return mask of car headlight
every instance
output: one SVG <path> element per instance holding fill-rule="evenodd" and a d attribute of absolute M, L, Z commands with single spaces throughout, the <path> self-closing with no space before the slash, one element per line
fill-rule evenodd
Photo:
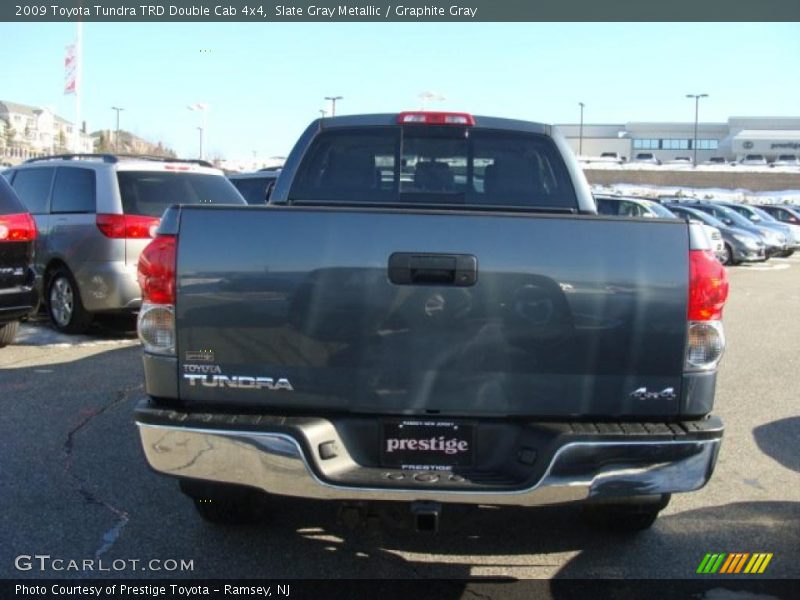
<path fill-rule="evenodd" d="M 782 246 L 784 243 L 783 237 L 780 234 L 773 232 L 769 232 L 766 236 L 767 241 L 772 245 Z"/>

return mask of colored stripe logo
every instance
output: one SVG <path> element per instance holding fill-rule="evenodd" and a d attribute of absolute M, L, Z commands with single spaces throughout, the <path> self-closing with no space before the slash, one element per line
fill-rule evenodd
<path fill-rule="evenodd" d="M 695 573 L 702 574 L 760 574 L 764 573 L 773 556 L 773 553 L 707 553 L 702 560 Z"/>

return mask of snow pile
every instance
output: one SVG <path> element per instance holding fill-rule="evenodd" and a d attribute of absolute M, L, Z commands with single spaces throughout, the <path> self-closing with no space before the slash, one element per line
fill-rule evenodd
<path fill-rule="evenodd" d="M 785 203 L 800 204 L 800 190 L 789 190 L 754 192 L 744 189 L 704 188 L 647 185 L 643 184 L 615 184 L 611 186 L 596 185 L 592 186 L 593 192 L 601 194 L 613 194 L 657 198 L 663 196 L 676 196 L 694 199 L 731 201 L 753 204 L 778 204 Z"/>

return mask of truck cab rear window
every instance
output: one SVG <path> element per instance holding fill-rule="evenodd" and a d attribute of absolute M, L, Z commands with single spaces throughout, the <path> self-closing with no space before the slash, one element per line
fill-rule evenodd
<path fill-rule="evenodd" d="M 561 156 L 551 139 L 544 135 L 457 127 L 405 126 L 362 129 L 340 129 L 324 132 L 315 139 L 301 164 L 289 195 L 290 202 L 310 201 L 315 203 L 426 204 L 489 207 L 577 209 L 576 195 Z"/>

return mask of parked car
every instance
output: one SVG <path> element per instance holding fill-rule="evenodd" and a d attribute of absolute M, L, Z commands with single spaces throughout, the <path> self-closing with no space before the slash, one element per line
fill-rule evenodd
<path fill-rule="evenodd" d="M 776 159 L 772 164 L 773 167 L 800 167 L 800 158 L 793 154 L 781 154 L 783 155 L 778 155 Z"/>
<path fill-rule="evenodd" d="M 665 218 L 672 219 L 679 218 L 667 208 L 652 200 L 640 198 L 597 195 L 594 196 L 597 203 L 598 213 L 607 215 L 649 218 Z M 721 262 L 727 259 L 725 245 L 720 230 L 701 221 L 701 225 L 709 238 L 713 252 Z"/>
<path fill-rule="evenodd" d="M 613 216 L 640 217 L 656 217 L 647 204 L 649 201 L 642 199 L 607 195 L 595 194 L 594 196 L 597 206 L 598 214 Z"/>
<path fill-rule="evenodd" d="M 724 246 L 720 260 L 724 265 L 736 265 L 746 262 L 762 262 L 766 260 L 765 245 L 760 236 L 743 229 L 728 225 L 709 214 L 682 204 L 667 203 L 666 208 L 679 217 L 691 220 L 696 220 L 715 228 L 720 232 L 723 239 Z"/>
<path fill-rule="evenodd" d="M 734 227 L 745 230 L 758 236 L 764 244 L 767 258 L 784 254 L 788 249 L 788 243 L 785 235 L 781 233 L 754 223 L 731 208 L 717 203 L 706 201 L 689 201 L 681 204 L 710 214 L 730 227 Z"/>
<path fill-rule="evenodd" d="M 751 208 L 755 211 L 756 215 L 760 216 L 762 220 L 765 224 L 770 223 L 783 225 L 789 232 L 790 236 L 790 250 L 792 251 L 787 256 L 800 248 L 800 224 L 796 224 L 789 222 L 783 222 L 768 211 L 763 210 L 763 208 L 759 206 L 752 206 Z"/>
<path fill-rule="evenodd" d="M 652 153 L 637 153 L 634 158 L 633 162 L 638 163 L 647 163 L 659 165 L 663 163 Z"/>
<path fill-rule="evenodd" d="M 705 165 L 726 165 L 729 163 L 725 157 L 721 157 L 717 156 L 718 157 L 711 157 L 707 160 L 702 163 Z M 735 164 L 734 162 L 730 164 Z"/>
<path fill-rule="evenodd" d="M 730 202 L 717 202 L 737 212 L 755 225 L 767 228 L 777 232 L 785 238 L 785 250 L 778 255 L 785 257 L 791 256 L 798 249 L 800 249 L 800 241 L 793 228 L 780 222 L 767 213 L 765 213 L 755 206 Z"/>
<path fill-rule="evenodd" d="M 144 299 L 139 318 L 147 398 L 135 410 L 145 457 L 155 471 L 177 478 L 203 517 L 216 522 L 254 518 L 260 492 L 347 502 L 406 501 L 420 529 L 434 530 L 444 503 L 534 506 L 583 500 L 589 514 L 620 530 L 649 528 L 671 493 L 699 489 L 711 478 L 724 428 L 712 412 L 717 367 L 725 344 L 720 319 L 728 288 L 726 275 L 700 226 L 675 219 L 615 219 L 598 217 L 589 186 L 568 143 L 556 128 L 543 124 L 458 113 L 416 112 L 329 118 L 311 123 L 292 150 L 266 208 L 181 206 L 169 209 L 138 265 Z"/>
<path fill-rule="evenodd" d="M 800 226 L 800 207 L 796 207 L 791 205 L 759 205 L 760 209 L 768 213 L 780 222 L 791 225 Z"/>
<path fill-rule="evenodd" d="M 753 166 L 768 166 L 768 163 L 764 156 L 760 154 L 748 154 L 738 162 L 740 165 Z"/>
<path fill-rule="evenodd" d="M 678 156 L 665 162 L 664 164 L 674 167 L 692 167 L 692 162 L 691 158 L 687 157 Z"/>
<path fill-rule="evenodd" d="M 0 176 L 0 348 L 10 345 L 15 338 L 20 320 L 33 311 L 38 303 L 38 297 L 34 284 L 33 257 L 37 230 L 34 220 L 25 208 L 7 181 Z"/>
<path fill-rule="evenodd" d="M 270 169 L 247 173 L 228 174 L 228 178 L 246 200 L 248 204 L 255 205 L 265 205 L 268 201 L 271 192 L 280 173 L 280 170 L 274 170 Z"/>
<path fill-rule="evenodd" d="M 152 238 L 164 209 L 173 204 L 245 204 L 244 200 L 221 172 L 202 161 L 104 155 L 67 154 L 33 159 L 11 169 L 10 181 L 23 203 L 34 217 L 39 233 L 36 242 L 36 283 L 54 327 L 65 333 L 79 333 L 86 329 L 96 313 L 135 312 L 141 303 L 141 293 L 136 277 L 136 266 L 140 252 Z"/>

